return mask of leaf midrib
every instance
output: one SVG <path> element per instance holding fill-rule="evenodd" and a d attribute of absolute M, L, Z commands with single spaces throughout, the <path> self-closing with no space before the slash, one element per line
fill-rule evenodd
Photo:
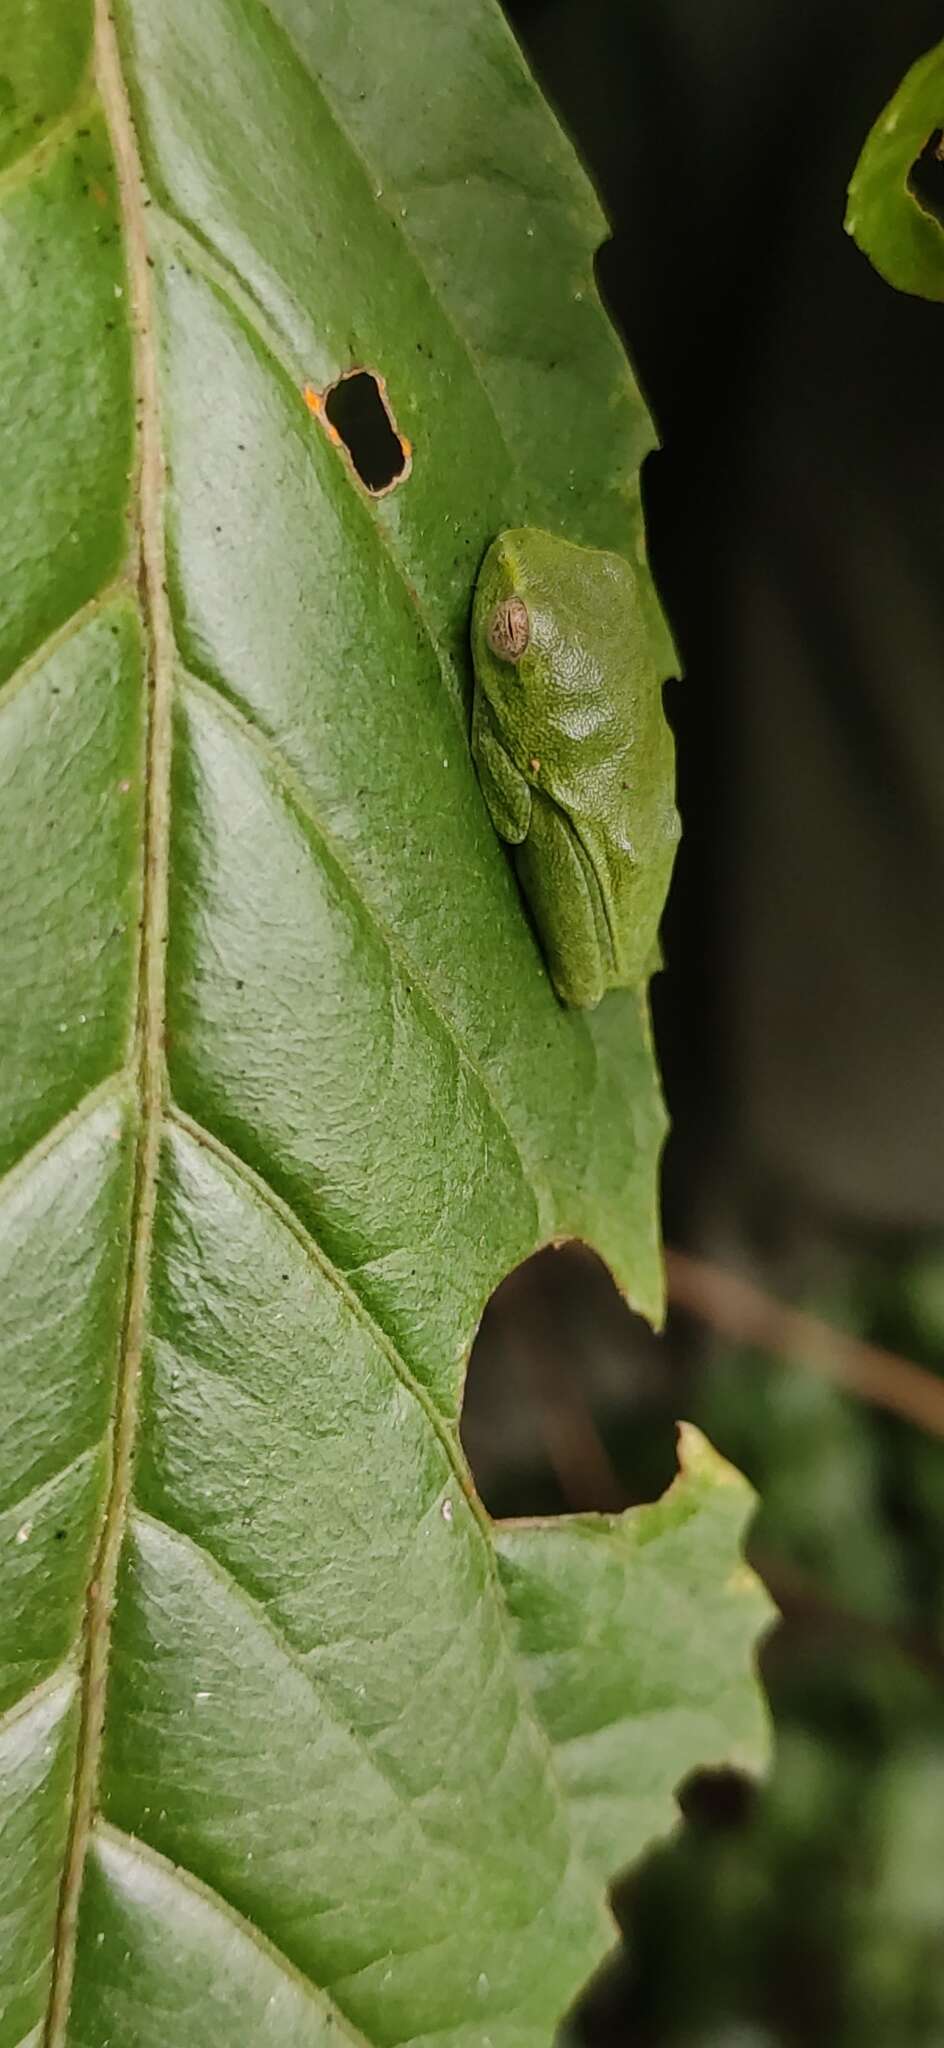
<path fill-rule="evenodd" d="M 95 1808 L 107 1688 L 111 1614 L 126 1519 L 135 1435 L 161 1125 L 165 1094 L 164 1030 L 169 828 L 170 747 L 174 644 L 165 580 L 162 502 L 163 466 L 159 425 L 158 380 L 140 163 L 108 0 L 94 0 L 94 72 L 113 153 L 124 233 L 130 298 L 137 450 L 132 502 L 132 526 L 140 603 L 146 633 L 148 688 L 141 930 L 135 1039 L 138 1127 L 125 1311 L 112 1425 L 111 1471 L 97 1560 L 88 1589 L 81 1714 L 68 1842 L 57 1920 L 44 2048 L 64 2048 L 74 1973 L 78 1915 L 88 1841 Z"/>

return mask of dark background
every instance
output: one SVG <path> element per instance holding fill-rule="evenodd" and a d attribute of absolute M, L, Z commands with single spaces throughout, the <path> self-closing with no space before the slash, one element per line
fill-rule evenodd
<path fill-rule="evenodd" d="M 652 559 L 685 670 L 666 695 L 677 738 L 684 837 L 665 928 L 667 969 L 654 986 L 657 1035 L 673 1123 L 664 1183 L 666 1240 L 944 1376 L 944 308 L 896 295 L 842 232 L 845 187 L 867 131 L 911 63 L 944 33 L 942 0 L 852 6 L 841 0 L 511 0 L 511 22 L 594 177 L 614 226 L 597 270 L 664 443 L 644 474 Z M 684 1788 L 685 1823 L 616 1893 L 626 1952 L 591 1991 L 571 2030 L 589 2048 L 944 2048 L 944 1441 L 812 1375 L 788 1343 L 750 1351 L 678 1308 L 658 1341 L 628 1314 L 595 1261 L 578 1251 L 544 1255 L 507 1281 L 488 1312 L 471 1368 L 464 1438 L 487 1503 L 496 1513 L 620 1506 L 658 1493 L 673 1471 L 674 1417 L 691 1415 L 762 1491 L 751 1549 L 785 1615 L 763 1658 L 777 1730 L 777 1761 L 765 1787 L 706 1777 Z"/>

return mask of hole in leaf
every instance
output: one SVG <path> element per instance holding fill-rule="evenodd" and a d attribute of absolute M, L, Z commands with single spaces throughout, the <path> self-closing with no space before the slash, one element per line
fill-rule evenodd
<path fill-rule="evenodd" d="M 716 1833 L 742 1829 L 755 1813 L 758 1799 L 757 1785 L 748 1776 L 734 1767 L 723 1766 L 695 1772 L 684 1781 L 678 1792 L 678 1803 L 685 1820 L 704 1830 Z"/>
<path fill-rule="evenodd" d="M 325 391 L 322 402 L 324 414 L 333 437 L 342 443 L 357 474 L 366 489 L 375 495 L 383 494 L 402 480 L 410 465 L 410 446 L 398 433 L 387 401 L 383 382 L 370 372 L 356 369 L 348 373 Z"/>
<path fill-rule="evenodd" d="M 922 209 L 944 227 L 944 130 L 939 128 L 932 133 L 920 154 L 912 165 L 907 178 L 908 189 Z"/>
<path fill-rule="evenodd" d="M 505 1279 L 487 1306 L 469 1364 L 461 1422 L 462 1443 L 479 1493 L 492 1515 L 510 1516 L 592 1510 L 613 1512 L 662 1494 L 677 1470 L 675 1417 L 681 1406 L 662 1343 L 625 1304 L 604 1264 L 587 1247 L 571 1243 L 533 1255 Z"/>

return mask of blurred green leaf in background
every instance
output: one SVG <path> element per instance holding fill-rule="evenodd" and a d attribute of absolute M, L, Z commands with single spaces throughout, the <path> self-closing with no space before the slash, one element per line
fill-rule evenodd
<path fill-rule="evenodd" d="M 895 287 L 934 300 L 944 299 L 944 41 L 915 63 L 871 130 L 850 183 L 846 227 L 882 275 Z"/>

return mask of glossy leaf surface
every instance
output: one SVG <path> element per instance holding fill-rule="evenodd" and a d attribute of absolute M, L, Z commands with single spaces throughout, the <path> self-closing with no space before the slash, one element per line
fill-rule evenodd
<path fill-rule="evenodd" d="M 663 1122 L 643 998 L 610 998 L 591 1019 L 558 1006 L 468 758 L 466 615 L 477 561 L 498 526 L 534 518 L 584 539 L 639 551 L 638 466 L 652 431 L 591 284 L 599 212 L 494 7 L 404 6 L 396 63 L 366 3 L 312 9 L 291 0 L 123 0 L 115 19 L 66 0 L 0 9 L 11 55 L 0 189 L 7 313 L 0 332 L 2 531 L 0 1170 L 2 1401 L 0 2048 L 356 2042 L 537 2048 L 612 1939 L 601 1873 L 555 1759 L 455 1431 L 465 1362 L 484 1301 L 508 1269 L 549 1238 L 578 1234 L 597 1246 L 631 1300 L 659 1314 L 655 1179 Z M 372 369 L 411 455 L 399 487 L 371 497 L 325 424 L 324 389 L 355 365 Z M 404 119 L 420 78 L 425 119 Z"/>

